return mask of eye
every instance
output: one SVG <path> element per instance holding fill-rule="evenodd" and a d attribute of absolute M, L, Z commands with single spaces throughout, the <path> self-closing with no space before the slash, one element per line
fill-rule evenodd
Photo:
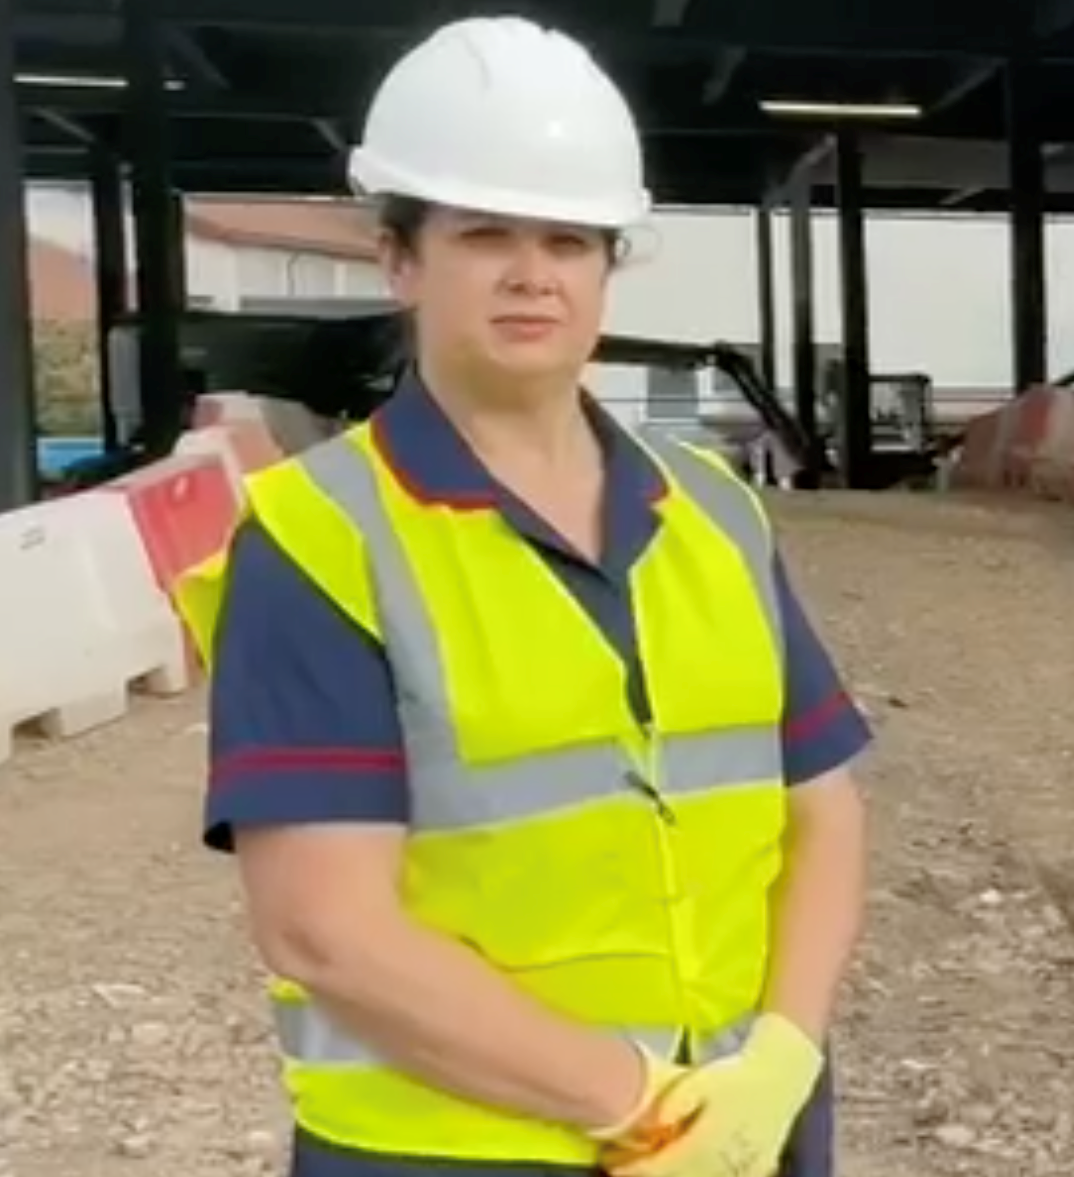
<path fill-rule="evenodd" d="M 493 224 L 474 224 L 464 229 L 462 233 L 463 239 L 478 244 L 495 244 L 503 242 L 507 236 L 507 231 L 505 227 Z"/>
<path fill-rule="evenodd" d="M 588 253 L 596 249 L 596 242 L 587 236 L 581 234 L 564 232 L 556 234 L 550 237 L 548 243 L 551 250 L 557 254 L 566 255 L 579 255 Z"/>

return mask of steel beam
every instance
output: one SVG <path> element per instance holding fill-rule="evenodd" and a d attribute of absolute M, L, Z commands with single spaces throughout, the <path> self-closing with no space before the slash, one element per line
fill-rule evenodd
<path fill-rule="evenodd" d="M 692 0 L 653 0 L 652 23 L 654 27 L 661 28 L 678 27 L 684 22 L 691 4 Z"/>
<path fill-rule="evenodd" d="M 124 0 L 123 8 L 128 78 L 126 121 L 131 172 L 131 191 L 137 249 L 137 275 L 142 423 L 147 449 L 155 455 L 169 452 L 182 426 L 183 401 L 179 354 L 178 318 L 184 308 L 177 278 L 180 271 L 175 255 L 178 239 L 172 188 L 171 148 L 168 113 L 164 99 L 165 63 L 164 37 L 153 0 Z"/>
<path fill-rule="evenodd" d="M 39 109 L 34 112 L 36 116 L 62 134 L 83 147 L 92 146 L 96 141 L 96 137 L 91 131 L 75 118 L 51 109 Z"/>
<path fill-rule="evenodd" d="M 775 20 L 768 5 L 720 3 L 687 8 L 682 26 L 657 29 L 662 35 L 711 50 L 713 43 L 740 44 L 753 51 L 801 53 L 864 53 L 905 57 L 934 57 L 963 53 L 1003 56 L 1025 23 L 1020 2 L 1010 5 L 1010 11 L 997 18 L 992 8 L 982 7 L 978 22 L 940 21 L 930 15 L 920 19 L 875 20 L 870 9 L 860 9 L 863 15 L 847 21 L 844 10 L 820 21 L 810 5 L 786 5 Z M 342 31 L 389 42 L 412 41 L 425 20 L 385 22 L 383 0 L 313 0 L 303 5 L 267 0 L 164 0 L 161 16 L 176 26 L 276 30 L 302 30 L 304 34 L 337 37 Z M 564 3 L 546 6 L 548 20 L 569 15 L 571 26 L 606 46 L 651 43 L 652 27 L 613 33 L 603 23 L 605 5 L 594 11 L 593 28 L 586 29 L 586 5 Z M 98 21 L 108 19 L 111 7 L 97 0 L 35 0 L 31 15 L 36 25 L 91 17 Z M 1068 0 L 1045 0 L 1044 9 L 1055 7 L 1056 14 L 1043 11 L 1038 23 L 1044 29 L 1064 19 Z M 665 12 L 675 16 L 674 0 L 665 0 Z"/>
<path fill-rule="evenodd" d="M 763 204 L 755 211 L 756 254 L 758 289 L 758 318 L 760 346 L 760 366 L 762 376 L 768 388 L 775 391 L 777 383 L 777 339 L 775 293 L 775 270 L 773 240 L 772 211 L 769 205 Z"/>
<path fill-rule="evenodd" d="M 800 199 L 803 187 L 807 192 L 814 185 L 816 171 L 824 164 L 834 149 L 834 140 L 829 134 L 800 150 L 787 168 L 784 177 L 772 184 L 767 194 L 773 203 L 787 202 L 793 204 L 796 199 Z"/>
<path fill-rule="evenodd" d="M 796 416 L 806 436 L 815 444 L 817 436 L 817 386 L 815 330 L 815 289 L 811 203 L 811 188 L 807 172 L 796 176 L 790 196 L 791 215 L 790 262 L 791 271 L 794 395 Z"/>
<path fill-rule="evenodd" d="M 28 238 L 23 189 L 23 159 L 19 115 L 14 86 L 14 25 L 13 0 L 0 0 L 0 161 L 0 288 L 0 512 L 32 503 L 37 493 L 36 423 L 28 263 Z"/>
<path fill-rule="evenodd" d="M 995 77 L 1002 64 L 999 60 L 984 60 L 971 63 L 965 68 L 958 72 L 956 79 L 938 99 L 929 105 L 928 114 L 933 118 L 940 114 L 955 108 L 963 101 L 978 90 L 986 83 Z"/>
<path fill-rule="evenodd" d="M 169 91 L 164 99 L 170 117 L 220 120 L 302 122 L 324 119 L 349 121 L 354 113 L 351 98 L 332 93 L 318 93 L 313 90 L 298 94 L 281 94 L 279 90 L 259 92 L 205 88 L 191 84 L 183 89 Z M 647 129 L 647 134 L 663 136 L 714 137 L 742 135 L 783 135 L 818 125 L 829 125 L 820 120 L 799 119 L 782 121 L 761 114 L 751 117 L 739 117 L 725 123 L 713 120 L 711 109 L 699 103 L 695 118 L 668 119 Z M 125 108 L 126 100 L 124 90 L 56 85 L 23 84 L 18 87 L 19 104 L 26 111 L 51 110 L 77 115 L 118 114 Z M 727 71 L 714 71 L 715 79 L 718 83 Z M 355 78 L 355 89 L 361 89 L 361 80 Z M 890 125 L 881 120 L 873 125 L 881 127 Z"/>
<path fill-rule="evenodd" d="M 1074 0 L 1036 0 L 1033 24 L 1033 32 L 1037 38 L 1046 39 L 1068 31 L 1074 26 Z"/>
<path fill-rule="evenodd" d="M 1045 205 L 1044 157 L 1037 124 L 1040 99 L 1037 74 L 1031 62 L 1015 60 L 1009 64 L 1006 75 L 1007 108 L 1009 143 L 1009 187 L 1011 194 L 1011 289 L 1013 376 L 1015 391 L 1022 391 L 1047 379 L 1048 346 L 1044 213 Z"/>
<path fill-rule="evenodd" d="M 710 73 L 704 85 L 701 100 L 702 105 L 711 108 L 719 104 L 731 87 L 739 71 L 748 57 L 745 49 L 728 47 L 720 50 L 713 61 Z"/>
<path fill-rule="evenodd" d="M 347 123 L 353 118 L 353 104 L 336 95 L 310 93 L 299 95 L 208 90 L 191 86 L 182 91 L 169 91 L 164 98 L 170 119 L 295 124 L 321 121 Z M 643 128 L 646 139 L 703 141 L 736 138 L 787 140 L 831 134 L 838 126 L 832 119 L 813 117 L 780 118 L 759 113 L 752 115 L 739 113 L 721 120 L 711 104 L 731 81 L 730 71 L 726 68 L 713 72 L 695 110 L 683 111 Z M 125 92 L 74 87 L 23 85 L 18 88 L 19 105 L 27 112 L 53 111 L 70 118 L 121 114 L 126 105 Z M 997 137 L 994 127 L 951 120 L 944 126 L 942 135 L 930 136 L 942 140 L 956 138 L 994 141 Z M 1074 139 L 1074 122 L 1062 112 L 1044 112 L 1042 138 L 1054 140 Z M 854 124 L 863 134 L 893 132 L 890 119 L 859 119 Z"/>
<path fill-rule="evenodd" d="M 318 134 L 334 153 L 340 155 L 346 153 L 351 145 L 340 126 L 335 120 L 327 119 L 319 119 L 314 121 L 314 125 Z"/>
<path fill-rule="evenodd" d="M 843 333 L 843 379 L 839 401 L 839 465 L 844 485 L 853 490 L 868 487 L 872 453 L 871 383 L 868 276 L 865 233 L 863 163 L 860 145 L 854 133 L 844 131 L 839 134 L 836 145 L 839 215 L 839 244 Z"/>
<path fill-rule="evenodd" d="M 93 153 L 91 187 L 95 253 L 95 270 L 97 302 L 98 360 L 102 428 L 105 447 L 110 451 L 117 446 L 118 432 L 114 402 L 109 342 L 111 331 L 129 309 L 128 271 L 124 216 L 124 196 L 120 162 L 108 152 L 102 149 Z"/>
<path fill-rule="evenodd" d="M 173 27 L 167 30 L 167 40 L 172 52 L 187 68 L 187 72 L 192 72 L 201 82 L 218 89 L 227 89 L 230 85 L 230 80 L 226 74 L 203 48 L 192 31 Z"/>

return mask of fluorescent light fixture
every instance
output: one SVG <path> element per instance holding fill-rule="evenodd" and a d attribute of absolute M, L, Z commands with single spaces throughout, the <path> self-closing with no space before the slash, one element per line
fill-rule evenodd
<path fill-rule="evenodd" d="M 119 76 L 72 74 L 38 73 L 16 73 L 15 80 L 18 85 L 51 88 L 77 88 L 107 90 L 124 90 L 128 84 L 127 79 Z M 184 82 L 176 79 L 166 79 L 165 88 L 172 91 L 184 89 Z"/>
<path fill-rule="evenodd" d="M 905 103 L 885 103 L 827 102 L 803 100 L 771 100 L 761 100 L 760 107 L 765 113 L 778 116 L 841 119 L 916 119 L 922 117 L 923 109 L 920 105 Z"/>

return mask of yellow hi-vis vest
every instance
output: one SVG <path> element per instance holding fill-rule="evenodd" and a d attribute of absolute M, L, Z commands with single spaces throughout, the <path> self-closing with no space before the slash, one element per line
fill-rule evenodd
<path fill-rule="evenodd" d="M 662 525 L 629 579 L 653 719 L 643 730 L 630 710 L 623 662 L 539 555 L 493 510 L 456 510 L 416 500 L 379 455 L 370 425 L 363 425 L 251 479 L 251 510 L 286 552 L 343 611 L 383 641 L 396 683 L 413 806 L 402 897 L 412 919 L 468 945 L 519 987 L 561 1013 L 669 1052 L 685 1030 L 697 1058 L 709 1057 L 757 1009 L 768 962 L 770 889 L 780 872 L 785 806 L 779 729 L 783 706 L 783 658 L 768 526 L 754 494 L 715 457 L 669 442 L 646 443 L 670 483 L 668 494 L 656 505 Z M 282 982 L 273 987 L 287 1083 L 298 1125 L 319 1138 L 352 1148 L 404 1154 L 590 1165 L 596 1150 L 580 1133 L 461 1100 L 407 1076 L 336 1024 L 298 986 Z M 193 579 L 183 594 L 188 619 L 207 651 L 215 620 L 222 566 Z"/>

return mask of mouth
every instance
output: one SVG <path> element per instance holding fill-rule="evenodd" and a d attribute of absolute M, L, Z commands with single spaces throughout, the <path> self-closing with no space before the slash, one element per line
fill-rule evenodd
<path fill-rule="evenodd" d="M 559 324 L 558 320 L 543 316 L 521 315 L 497 316 L 493 321 L 494 326 L 500 331 L 518 338 L 534 339 L 546 336 L 558 328 Z"/>

